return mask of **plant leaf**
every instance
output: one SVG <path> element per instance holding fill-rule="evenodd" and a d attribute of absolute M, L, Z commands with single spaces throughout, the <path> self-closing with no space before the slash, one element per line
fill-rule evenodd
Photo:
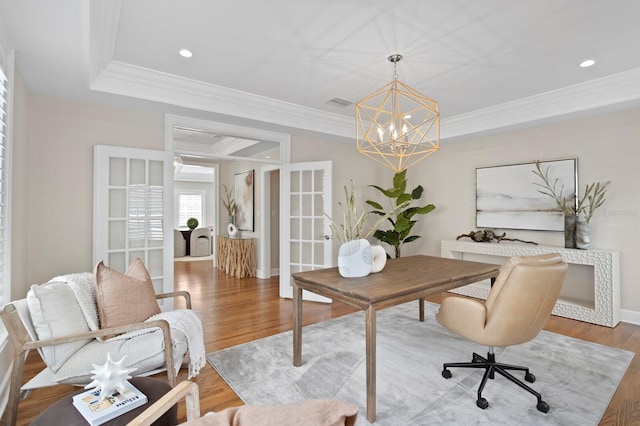
<path fill-rule="evenodd" d="M 420 199 L 423 193 L 423 187 L 420 185 L 414 189 L 411 194 L 411 198 L 415 200 L 416 200 Z"/>

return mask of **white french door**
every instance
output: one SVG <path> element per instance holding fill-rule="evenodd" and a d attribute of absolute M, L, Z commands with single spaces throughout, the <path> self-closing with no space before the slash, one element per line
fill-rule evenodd
<path fill-rule="evenodd" d="M 156 293 L 173 291 L 173 154 L 169 152 L 97 145 L 94 148 L 94 190 L 93 257 L 94 265 L 101 260 L 110 267 L 123 272 L 136 257 L 142 260 L 150 273 Z"/>
<path fill-rule="evenodd" d="M 281 168 L 281 185 L 280 262 L 280 297 L 292 298 L 292 273 L 331 267 L 333 258 L 329 222 L 323 212 L 331 212 L 332 172 L 332 161 L 297 163 L 283 164 Z M 303 298 L 307 300 L 330 302 L 330 299 L 304 291 Z"/>

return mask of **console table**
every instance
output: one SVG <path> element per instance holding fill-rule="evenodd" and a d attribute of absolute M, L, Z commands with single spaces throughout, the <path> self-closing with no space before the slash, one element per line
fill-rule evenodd
<path fill-rule="evenodd" d="M 468 253 L 504 257 L 536 255 L 548 253 L 559 253 L 565 263 L 594 266 L 594 303 L 592 307 L 559 299 L 552 314 L 605 326 L 615 327 L 620 320 L 620 256 L 618 251 L 593 249 L 587 250 L 571 249 L 559 247 L 510 243 L 483 243 L 468 241 L 449 240 L 441 242 L 441 256 L 448 258 L 462 258 L 464 253 Z M 485 286 L 473 284 L 451 291 L 456 293 L 478 298 L 486 299 L 490 289 Z"/>
<path fill-rule="evenodd" d="M 233 238 L 222 236 L 217 236 L 217 266 L 219 270 L 238 278 L 249 277 L 254 277 L 256 273 L 255 253 L 254 238 Z"/>

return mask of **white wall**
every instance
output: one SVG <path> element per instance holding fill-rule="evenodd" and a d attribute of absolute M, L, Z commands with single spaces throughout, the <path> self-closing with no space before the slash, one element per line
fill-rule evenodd
<path fill-rule="evenodd" d="M 640 315 L 640 263 L 636 259 L 637 247 L 640 241 L 640 193 L 637 187 L 640 181 L 640 108 L 577 119 L 463 141 L 442 142 L 440 151 L 408 172 L 410 182 L 424 185 L 426 198 L 437 206 L 435 211 L 421 218 L 415 229 L 423 238 L 407 245 L 403 255 L 419 253 L 440 255 L 440 240 L 454 239 L 459 235 L 476 229 L 475 224 L 475 168 L 481 167 L 576 157 L 578 158 L 578 178 L 580 191 L 584 191 L 584 186 L 594 181 L 612 181 L 605 204 L 591 219 L 591 243 L 594 248 L 619 250 L 621 254 L 621 306 L 630 316 Z M 563 233 L 553 232 L 504 230 L 508 236 L 550 245 L 564 246 Z"/>
<path fill-rule="evenodd" d="M 30 101 L 29 118 L 29 136 L 28 183 L 26 187 L 18 187 L 17 191 L 26 191 L 28 199 L 28 210 L 19 213 L 29 222 L 26 235 L 13 234 L 13 238 L 26 238 L 28 247 L 26 262 L 29 266 L 24 282 L 12 284 L 26 292 L 30 284 L 42 282 L 60 274 L 92 270 L 92 236 L 93 146 L 97 144 L 164 150 L 164 117 L 161 113 L 132 110 L 41 96 L 31 96 Z M 25 296 L 14 291 L 14 298 Z"/>

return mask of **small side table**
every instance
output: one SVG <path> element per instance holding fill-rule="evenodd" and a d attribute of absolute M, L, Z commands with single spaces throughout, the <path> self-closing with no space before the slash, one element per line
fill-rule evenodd
<path fill-rule="evenodd" d="M 148 377 L 135 377 L 129 380 L 133 385 L 146 395 L 148 399 L 147 403 L 109 421 L 103 424 L 111 426 L 124 426 L 167 393 L 172 388 L 169 384 L 161 380 Z M 31 425 L 40 426 L 56 425 L 75 426 L 86 426 L 88 423 L 76 408 L 72 405 L 72 395 L 63 398 L 48 408 L 35 418 Z M 153 424 L 159 426 L 172 426 L 177 424 L 177 405 L 175 405 Z M 86 390 L 82 389 L 74 394 L 82 393 Z"/>
<path fill-rule="evenodd" d="M 217 266 L 219 270 L 238 278 L 249 277 L 254 277 L 256 273 L 254 238 L 231 238 L 219 235 L 217 238 Z"/>
<path fill-rule="evenodd" d="M 189 229 L 187 230 L 180 230 L 186 242 L 186 256 L 190 256 L 190 237 L 193 230 Z"/>

